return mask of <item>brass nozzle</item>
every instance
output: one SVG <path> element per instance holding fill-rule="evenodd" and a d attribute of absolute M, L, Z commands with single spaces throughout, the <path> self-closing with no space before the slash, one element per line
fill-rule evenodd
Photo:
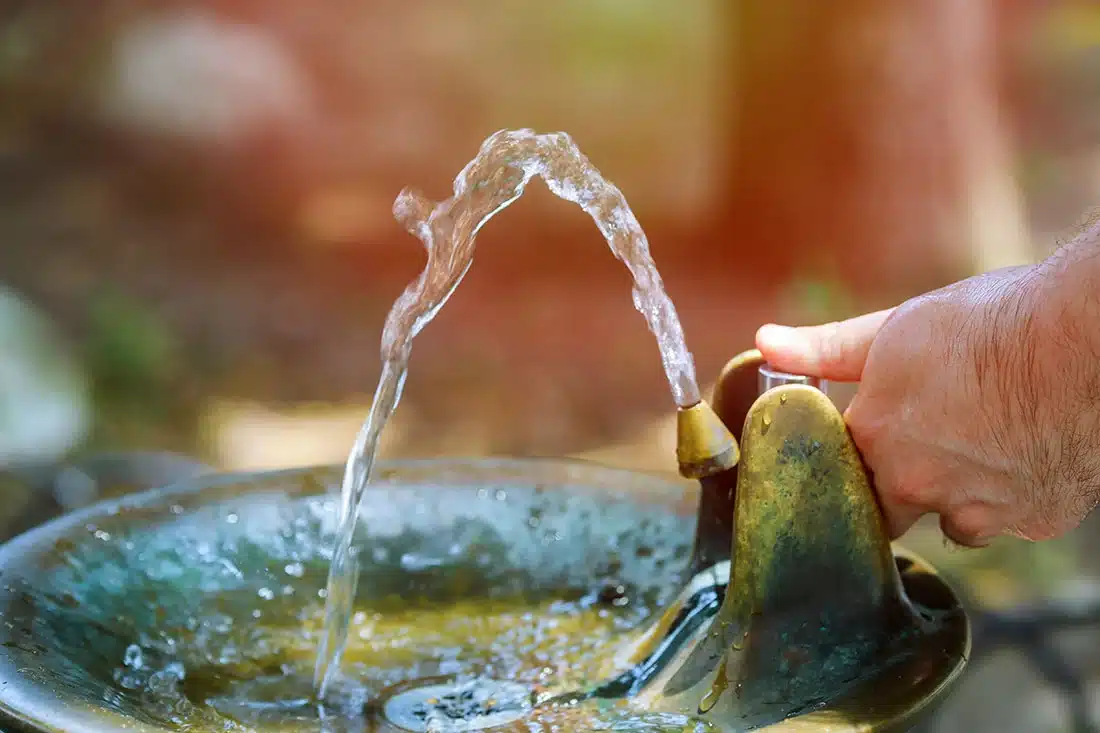
<path fill-rule="evenodd" d="M 677 415 L 677 457 L 680 474 L 686 478 L 698 479 L 730 469 L 737 465 L 740 455 L 738 445 L 730 431 L 707 402 L 701 401 L 693 406 L 679 409 Z"/>

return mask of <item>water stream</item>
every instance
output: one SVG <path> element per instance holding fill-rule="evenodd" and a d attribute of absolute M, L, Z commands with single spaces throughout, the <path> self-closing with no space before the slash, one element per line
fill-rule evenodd
<path fill-rule="evenodd" d="M 497 132 L 484 142 L 477 156 L 455 177 L 453 197 L 435 204 L 410 189 L 400 193 L 393 207 L 395 217 L 424 244 L 428 258 L 425 268 L 395 302 L 385 322 L 381 346 L 382 368 L 372 407 L 348 457 L 343 479 L 337 540 L 328 579 L 324 626 L 315 667 L 314 684 L 322 700 L 339 665 L 349 632 L 358 576 L 357 553 L 352 541 L 360 503 L 369 482 L 381 433 L 401 398 L 413 339 L 434 317 L 459 284 L 472 263 L 477 233 L 492 217 L 520 197 L 532 178 L 539 175 L 556 196 L 577 204 L 593 218 L 615 256 L 625 264 L 634 279 L 633 302 L 655 336 L 674 402 L 684 408 L 700 401 L 692 356 L 687 350 L 681 325 L 651 256 L 647 239 L 620 190 L 602 177 L 565 132 L 539 135 L 527 130 Z"/>

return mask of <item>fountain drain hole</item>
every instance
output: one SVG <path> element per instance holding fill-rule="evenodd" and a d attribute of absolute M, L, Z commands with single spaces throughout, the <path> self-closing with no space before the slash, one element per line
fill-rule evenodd
<path fill-rule="evenodd" d="M 455 732 L 482 730 L 506 724 L 522 718 L 532 707 L 532 694 L 530 689 L 520 684 L 483 678 L 452 684 L 434 684 L 405 690 L 387 700 L 383 709 L 385 718 L 391 723 L 414 733 L 437 731 Z"/>

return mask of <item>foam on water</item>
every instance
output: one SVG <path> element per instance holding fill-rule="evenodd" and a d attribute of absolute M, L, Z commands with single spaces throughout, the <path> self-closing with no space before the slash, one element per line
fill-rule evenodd
<path fill-rule="evenodd" d="M 434 204 L 416 191 L 405 190 L 395 199 L 394 216 L 425 245 L 428 260 L 424 269 L 394 303 L 384 325 L 381 348 L 382 368 L 371 409 L 349 455 L 342 487 L 341 527 L 329 574 L 325 629 L 321 638 L 314 675 L 319 698 L 324 698 L 332 674 L 338 668 L 346 640 L 356 589 L 358 560 L 352 538 L 363 493 L 369 482 L 381 433 L 397 406 L 405 381 L 413 339 L 445 304 L 471 266 L 477 233 L 490 219 L 521 196 L 530 180 L 539 175 L 556 196 L 575 203 L 592 217 L 613 253 L 628 269 L 634 280 L 632 300 L 654 334 L 673 399 L 679 407 L 691 406 L 700 400 L 693 359 L 687 348 L 679 319 L 651 256 L 647 238 L 620 190 L 601 176 L 566 133 L 536 134 L 530 130 L 500 131 L 486 140 L 475 158 L 455 178 L 452 198 Z"/>

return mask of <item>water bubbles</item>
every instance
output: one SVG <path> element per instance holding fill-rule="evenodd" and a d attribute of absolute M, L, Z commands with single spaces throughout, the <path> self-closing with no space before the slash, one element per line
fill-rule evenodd
<path fill-rule="evenodd" d="M 497 489 L 494 494 L 494 498 L 498 501 L 505 501 L 507 498 L 507 492 L 502 489 Z"/>
<path fill-rule="evenodd" d="M 284 566 L 284 572 L 288 575 L 295 578 L 302 578 L 306 572 L 303 564 L 299 562 L 292 562 Z"/>
<path fill-rule="evenodd" d="M 230 513 L 226 516 L 225 521 L 229 524 L 236 524 L 239 520 L 239 515 L 235 513 Z"/>
<path fill-rule="evenodd" d="M 258 590 L 257 595 L 261 598 L 265 600 L 273 600 L 275 597 L 275 593 L 269 587 L 263 587 Z"/>
<path fill-rule="evenodd" d="M 400 565 L 403 570 L 412 572 L 425 570 L 438 567 L 444 564 L 443 560 L 439 558 L 427 556 L 416 553 L 404 553 L 400 560 Z"/>
<path fill-rule="evenodd" d="M 156 696 L 164 698 L 175 698 L 179 696 L 178 686 L 185 676 L 184 665 L 178 661 L 169 663 L 165 668 L 150 675 L 146 687 L 147 691 Z"/>
<path fill-rule="evenodd" d="M 123 659 L 124 666 L 135 671 L 140 670 L 144 667 L 143 652 L 140 646 L 136 644 L 131 644 L 126 648 Z"/>

